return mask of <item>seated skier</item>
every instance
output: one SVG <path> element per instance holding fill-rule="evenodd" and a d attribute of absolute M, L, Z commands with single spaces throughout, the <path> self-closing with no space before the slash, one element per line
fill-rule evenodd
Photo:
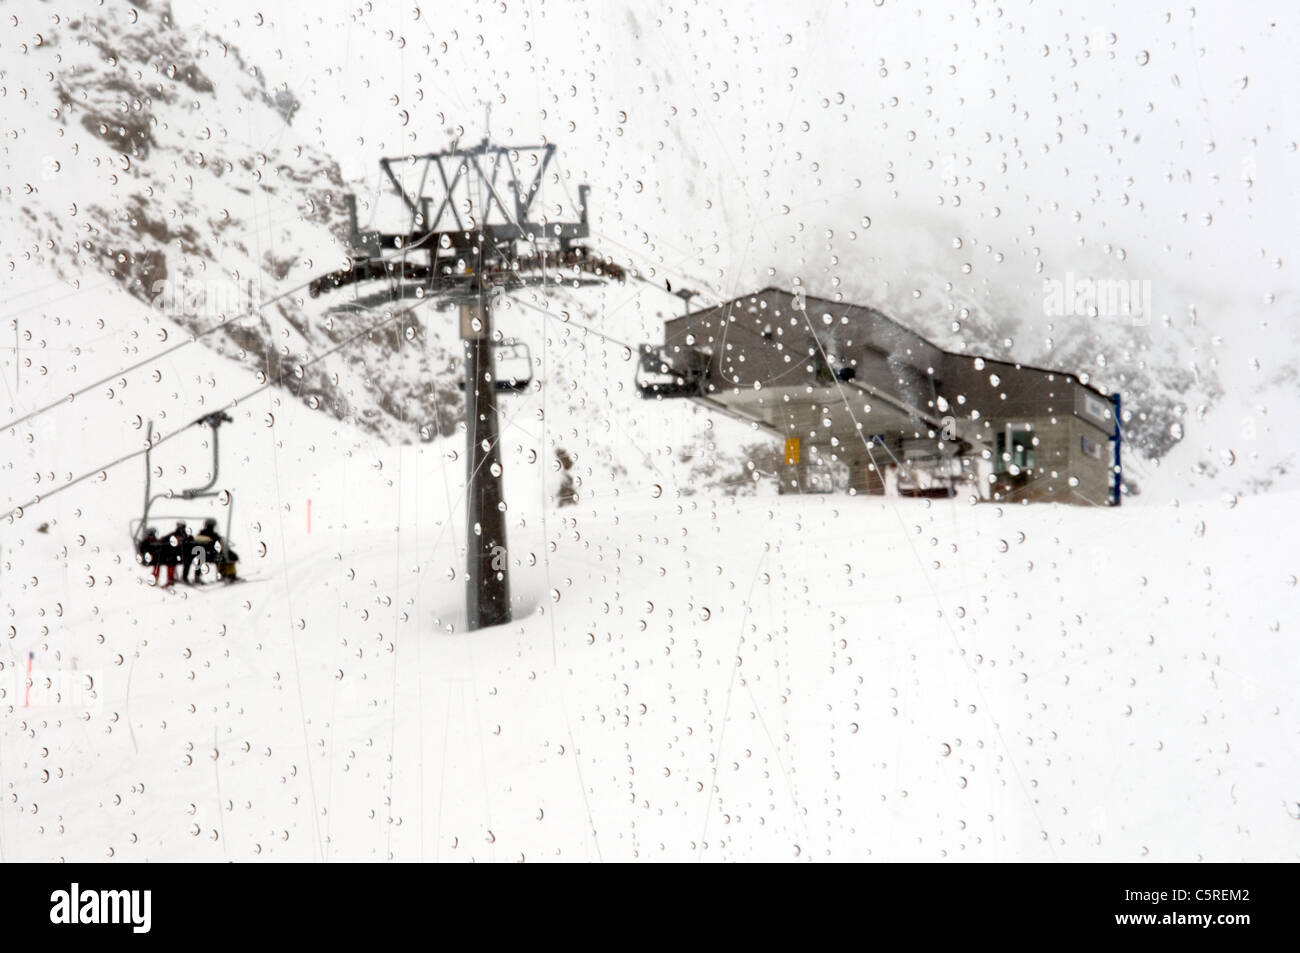
<path fill-rule="evenodd" d="M 227 545 L 217 529 L 216 519 L 208 518 L 194 539 L 195 543 L 203 548 L 205 555 L 205 561 L 215 565 L 220 577 L 229 582 L 235 580 L 238 557 Z"/>
<path fill-rule="evenodd" d="M 167 580 L 163 588 L 173 586 L 177 567 L 181 567 L 182 582 L 191 586 L 190 572 L 193 562 L 192 551 L 194 540 L 183 521 L 178 521 L 173 531 L 166 541 L 164 554 L 167 571 Z"/>
<path fill-rule="evenodd" d="M 139 558 L 145 565 L 150 567 L 154 585 L 158 585 L 163 554 L 164 542 L 158 538 L 156 529 L 147 526 L 137 544 L 137 550 Z"/>

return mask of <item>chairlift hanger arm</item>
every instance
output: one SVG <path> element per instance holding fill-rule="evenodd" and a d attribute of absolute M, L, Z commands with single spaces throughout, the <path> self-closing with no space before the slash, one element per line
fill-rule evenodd
<path fill-rule="evenodd" d="M 309 292 L 312 297 L 351 284 L 387 279 L 403 280 L 422 283 L 435 293 L 454 293 L 474 284 L 476 278 L 487 277 L 489 281 L 511 287 L 517 287 L 536 282 L 539 276 L 535 272 L 550 270 L 571 287 L 575 280 L 581 285 L 601 284 L 607 281 L 625 281 L 630 273 L 619 264 L 590 253 L 586 246 L 572 245 L 565 249 L 515 257 L 503 268 L 501 260 L 494 264 L 490 264 L 477 275 L 466 274 L 447 266 L 447 273 L 439 274 L 430 270 L 429 266 L 414 263 L 364 257 L 350 259 L 347 267 L 319 277 L 310 284 Z"/>
<path fill-rule="evenodd" d="M 208 415 L 197 422 L 211 427 L 213 434 L 213 462 L 211 478 L 207 483 L 200 487 L 184 490 L 180 494 L 181 498 L 188 500 L 203 496 L 215 495 L 212 491 L 219 477 L 219 428 L 222 423 L 233 422 L 232 418 L 223 411 L 218 411 Z"/>

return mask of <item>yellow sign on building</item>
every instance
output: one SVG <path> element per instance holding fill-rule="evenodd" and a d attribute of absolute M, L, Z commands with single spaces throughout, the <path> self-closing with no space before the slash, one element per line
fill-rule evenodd
<path fill-rule="evenodd" d="M 785 442 L 785 464 L 790 465 L 797 465 L 800 461 L 800 438 L 788 438 Z"/>

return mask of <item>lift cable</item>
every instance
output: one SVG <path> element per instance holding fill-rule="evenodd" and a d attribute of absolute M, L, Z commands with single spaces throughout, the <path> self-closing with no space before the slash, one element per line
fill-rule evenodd
<path fill-rule="evenodd" d="M 613 337 L 587 324 L 554 312 L 542 306 L 526 300 L 514 298 L 513 302 L 534 310 L 565 325 L 571 325 L 582 329 L 612 343 L 637 351 L 638 346 Z"/>
<path fill-rule="evenodd" d="M 57 400 L 3 424 L 0 430 L 6 430 L 19 425 L 70 401 L 76 397 L 126 374 L 130 373 L 151 362 L 162 358 L 194 343 L 212 333 L 230 325 L 230 320 L 224 320 L 208 328 L 195 333 L 189 338 L 89 384 Z M 311 282 L 307 282 L 261 303 L 235 320 L 249 316 L 265 307 L 306 287 Z"/>
<path fill-rule="evenodd" d="M 151 362 L 167 356 L 217 331 L 231 326 L 233 322 L 252 315 L 268 306 L 307 288 L 316 279 L 311 279 L 259 303 L 251 309 L 233 318 L 227 318 L 201 331 L 193 333 L 191 337 L 130 365 L 72 392 L 57 400 L 0 425 L 0 430 L 7 430 L 52 410 L 91 390 L 138 369 Z"/>
<path fill-rule="evenodd" d="M 188 429 L 201 423 L 211 415 L 211 410 L 179 428 L 155 440 L 147 447 L 128 453 L 74 478 L 55 488 L 9 510 L 0 519 L 7 519 L 10 525 L 26 510 L 69 488 L 150 451 Z M 435 300 L 435 295 L 421 300 L 410 307 L 369 325 L 335 345 L 303 361 L 299 366 L 305 368 L 355 343 L 372 332 L 410 315 L 416 308 Z M 226 406 L 235 406 L 270 388 L 282 385 L 284 377 L 284 370 L 277 377 L 230 401 Z"/>

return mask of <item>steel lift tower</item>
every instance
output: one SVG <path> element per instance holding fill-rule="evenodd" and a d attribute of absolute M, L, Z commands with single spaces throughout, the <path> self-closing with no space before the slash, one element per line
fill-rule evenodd
<path fill-rule="evenodd" d="M 347 195 L 353 244 L 345 267 L 315 280 L 310 287 L 311 296 L 352 283 L 385 279 L 398 285 L 398 294 L 412 287 L 458 302 L 465 362 L 467 547 L 467 615 L 470 630 L 509 622 L 511 613 L 505 501 L 503 497 L 497 393 L 522 390 L 532 380 L 500 373 L 500 351 L 507 345 L 493 327 L 492 302 L 498 295 L 529 285 L 564 283 L 568 287 L 626 279 L 625 271 L 576 242 L 589 237 L 586 185 L 578 185 L 574 201 L 556 159 L 556 145 L 499 146 L 485 139 L 473 147 L 452 146 L 446 152 L 380 159 L 380 168 L 408 214 L 405 232 L 358 231 L 356 197 Z"/>

